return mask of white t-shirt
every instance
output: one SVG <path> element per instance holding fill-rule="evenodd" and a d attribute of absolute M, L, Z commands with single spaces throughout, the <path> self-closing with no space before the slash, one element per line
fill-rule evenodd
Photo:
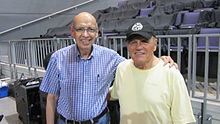
<path fill-rule="evenodd" d="M 175 67 L 169 68 L 167 64 L 167 66 L 163 66 L 163 62 L 162 60 L 156 65 L 152 68 L 147 70 L 142 70 L 135 67 L 132 60 L 127 60 L 121 63 L 120 63 L 117 69 L 116 74 L 115 81 L 112 88 L 111 97 L 119 100 L 120 106 L 121 118 L 120 123 L 123 124 L 184 124 L 192 122 L 195 122 L 194 116 L 193 114 L 191 105 L 186 86 L 183 78 L 179 71 Z"/>

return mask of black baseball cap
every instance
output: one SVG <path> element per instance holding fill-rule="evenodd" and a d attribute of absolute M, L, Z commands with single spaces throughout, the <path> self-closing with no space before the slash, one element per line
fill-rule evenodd
<path fill-rule="evenodd" d="M 139 36 L 143 37 L 147 39 L 149 39 L 153 36 L 156 37 L 154 33 L 153 28 L 149 23 L 145 22 L 136 22 L 130 26 L 127 33 L 126 34 L 127 38 L 126 40 L 128 41 L 135 36 Z"/>

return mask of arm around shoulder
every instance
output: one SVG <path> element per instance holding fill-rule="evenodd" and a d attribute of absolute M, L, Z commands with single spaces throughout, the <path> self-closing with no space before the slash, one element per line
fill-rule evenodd
<path fill-rule="evenodd" d="M 118 99 L 116 99 L 112 97 L 111 98 L 112 88 L 114 87 L 110 87 L 107 95 L 107 100 L 110 101 L 116 101 Z"/>

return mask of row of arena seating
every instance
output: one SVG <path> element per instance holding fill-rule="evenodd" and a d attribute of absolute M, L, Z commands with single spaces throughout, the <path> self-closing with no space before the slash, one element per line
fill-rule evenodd
<path fill-rule="evenodd" d="M 110 35 L 124 35 L 130 25 L 137 21 L 146 21 L 154 27 L 157 34 L 165 35 L 186 34 L 198 34 L 201 28 L 220 28 L 220 0 L 170 0 L 129 0 L 123 1 L 118 2 L 118 7 L 110 7 L 102 10 L 98 10 L 92 14 L 96 17 L 99 26 L 100 36 L 103 34 L 107 36 Z M 42 37 L 69 37 L 70 35 L 69 29 L 71 24 L 72 19 L 66 26 L 62 27 L 58 27 L 49 29 L 45 35 L 42 35 Z"/>
<path fill-rule="evenodd" d="M 219 0 L 162 0 L 139 0 L 135 2 L 131 0 L 121 1 L 118 3 L 118 7 L 110 7 L 106 9 L 96 11 L 94 14 L 97 20 L 100 30 L 104 36 L 112 36 L 124 35 L 130 25 L 137 21 L 141 22 L 146 21 L 154 27 L 155 33 L 159 35 L 171 35 L 194 34 L 220 34 L 220 5 Z M 182 59 L 181 68 L 181 72 L 186 74 L 187 70 L 188 43 L 188 39 L 181 38 L 181 61 Z M 209 77 L 216 78 L 217 68 L 217 56 L 216 52 L 212 52 L 214 53 L 210 53 L 210 58 L 209 62 L 212 66 L 209 67 Z M 197 75 L 204 76 L 204 58 L 204 52 L 201 52 L 197 54 L 198 59 L 197 64 Z M 210 37 L 209 40 L 209 47 L 210 51 L 218 51 L 219 37 Z M 197 50 L 204 51 L 205 48 L 205 37 L 199 37 L 197 41 Z M 170 47 L 172 51 L 177 51 L 177 38 L 171 38 L 170 40 L 171 45 Z M 162 53 L 167 54 L 167 42 L 161 42 L 161 47 Z M 171 53 L 172 58 L 176 59 L 176 52 Z M 162 41 L 168 39 L 161 39 Z"/>
<path fill-rule="evenodd" d="M 163 5 L 160 4 L 160 0 L 156 1 L 148 0 L 140 0 L 135 2 L 130 3 L 130 1 L 121 1 L 118 3 L 118 7 L 110 7 L 103 10 L 99 10 L 94 13 L 101 31 L 106 35 L 123 35 L 127 30 L 129 25 L 138 20 L 141 21 L 146 21 L 150 23 L 155 29 L 159 34 L 196 34 L 200 32 L 200 28 L 220 28 L 220 9 L 218 1 L 213 0 L 211 5 L 209 0 L 208 6 L 203 3 L 207 1 L 190 0 L 190 1 L 186 0 L 186 3 L 175 1 L 177 2 L 169 2 Z M 180 2 L 182 6 L 180 9 L 174 8 L 174 5 L 179 6 Z M 170 9 L 172 10 L 165 10 Z M 197 5 L 194 4 L 197 3 Z"/>

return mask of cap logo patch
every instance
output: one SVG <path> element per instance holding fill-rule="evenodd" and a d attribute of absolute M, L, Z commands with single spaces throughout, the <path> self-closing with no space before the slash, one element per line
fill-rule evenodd
<path fill-rule="evenodd" d="M 132 31 L 139 31 L 143 29 L 143 25 L 142 24 L 138 22 L 139 23 L 135 23 L 132 27 Z"/>

